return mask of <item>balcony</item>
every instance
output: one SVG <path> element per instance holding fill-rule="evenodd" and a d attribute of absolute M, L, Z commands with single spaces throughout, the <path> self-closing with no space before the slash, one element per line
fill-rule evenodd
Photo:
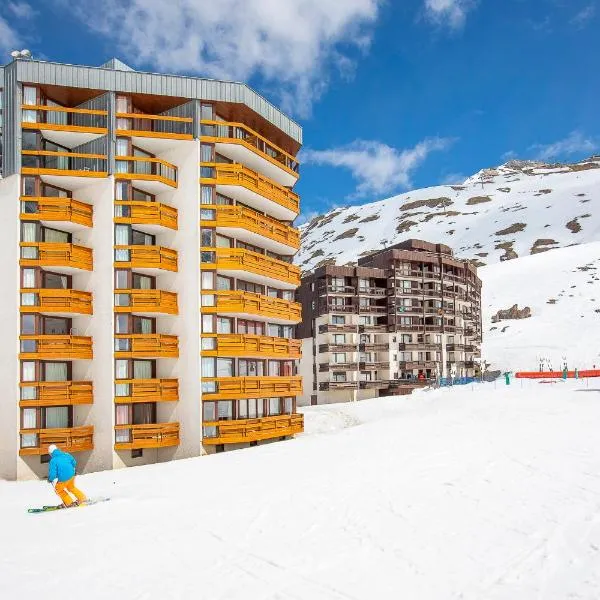
<path fill-rule="evenodd" d="M 440 351 L 441 347 L 441 344 L 429 343 L 402 343 L 398 345 L 400 351 L 414 351 L 412 350 L 421 351 Z"/>
<path fill-rule="evenodd" d="M 162 246 L 138 245 L 115 245 L 115 260 L 114 267 L 123 269 L 154 270 L 164 270 L 172 272 L 178 272 L 178 255 L 177 251 Z"/>
<path fill-rule="evenodd" d="M 178 230 L 178 209 L 159 202 L 129 201 L 115 201 L 115 215 L 114 222 L 120 224 L 141 224 L 152 227 L 159 227 L 168 228 L 174 230 Z"/>
<path fill-rule="evenodd" d="M 325 306 L 325 312 L 338 313 L 347 313 L 354 314 L 358 312 L 358 307 L 353 304 L 330 304 Z"/>
<path fill-rule="evenodd" d="M 119 441 L 115 443 L 114 450 L 129 450 L 173 447 L 179 445 L 180 441 L 179 433 L 180 427 L 178 422 L 171 423 L 134 425 L 117 425 L 114 427 L 116 436 Z"/>
<path fill-rule="evenodd" d="M 202 356 L 236 357 L 261 357 L 293 359 L 301 358 L 301 340 L 246 334 L 215 334 L 202 336 L 203 343 L 209 340 L 214 340 L 214 349 L 202 349 Z"/>
<path fill-rule="evenodd" d="M 203 444 L 208 445 L 245 443 L 282 437 L 286 437 L 304 432 L 303 414 L 292 414 L 254 419 L 208 422 L 203 423 L 205 428 L 210 427 L 215 427 L 215 437 L 203 437 Z"/>
<path fill-rule="evenodd" d="M 278 219 L 291 221 L 300 213 L 299 202 L 299 196 L 288 188 L 241 164 L 211 163 L 202 163 L 201 183 L 215 185 L 217 192 L 234 199 L 257 210 L 267 213 Z"/>
<path fill-rule="evenodd" d="M 359 364 L 359 369 L 362 371 L 373 371 L 385 369 L 390 369 L 390 365 L 389 361 L 387 362 L 367 362 L 361 361 Z"/>
<path fill-rule="evenodd" d="M 360 389 L 381 389 L 388 388 L 390 382 L 387 380 L 360 380 L 359 385 Z"/>
<path fill-rule="evenodd" d="M 226 271 L 228 275 L 257 283 L 271 285 L 279 288 L 294 289 L 300 285 L 300 268 L 294 265 L 253 251 L 237 248 L 220 248 L 214 249 L 202 248 L 203 259 L 203 269 L 215 268 L 219 271 Z M 210 252 L 210 258 L 217 258 L 213 266 L 204 260 Z"/>
<path fill-rule="evenodd" d="M 132 181 L 135 186 L 153 194 L 157 194 L 177 187 L 178 170 L 176 166 L 168 162 L 158 158 L 153 157 L 131 156 L 117 156 L 115 159 L 115 178 L 121 180 L 125 179 Z"/>
<path fill-rule="evenodd" d="M 93 259 L 92 250 L 89 248 L 69 243 L 39 242 L 20 242 L 21 252 L 20 267 L 58 267 L 65 270 L 70 269 L 93 271 Z"/>
<path fill-rule="evenodd" d="M 360 333 L 383 333 L 388 332 L 388 325 L 379 325 L 375 324 L 373 325 L 360 325 L 359 328 Z"/>
<path fill-rule="evenodd" d="M 293 187 L 299 176 L 299 163 L 295 158 L 244 124 L 220 121 L 201 120 L 201 134 L 203 142 L 214 143 L 216 152 L 225 156 L 236 162 L 241 163 L 263 174 L 284 186 Z"/>
<path fill-rule="evenodd" d="M 347 362 L 343 363 L 319 363 L 319 372 L 340 371 L 354 371 L 358 370 L 358 363 L 354 362 Z"/>
<path fill-rule="evenodd" d="M 18 357 L 22 360 L 74 360 L 81 359 L 88 360 L 93 358 L 92 337 L 69 335 L 21 335 L 20 339 L 21 351 Z"/>
<path fill-rule="evenodd" d="M 20 456 L 35 455 L 44 455 L 48 453 L 48 447 L 53 444 L 59 446 L 61 450 L 66 451 L 70 453 L 93 450 L 93 436 L 94 430 L 93 426 L 47 429 L 24 429 L 20 430 L 20 435 L 35 435 L 36 447 L 22 447 L 19 452 Z"/>
<path fill-rule="evenodd" d="M 357 390 L 359 387 L 359 381 L 330 381 L 326 382 L 319 382 L 319 390 L 322 391 L 349 390 Z"/>
<path fill-rule="evenodd" d="M 253 293 L 240 291 L 216 291 L 202 294 L 202 313 L 235 314 L 240 317 L 258 317 L 262 320 L 283 324 L 293 324 L 301 322 L 301 305 L 298 303 Z"/>
<path fill-rule="evenodd" d="M 202 401 L 266 397 L 281 397 L 296 396 L 302 394 L 302 378 L 298 376 L 259 377 L 233 377 L 211 378 L 202 378 L 203 389 L 211 388 L 215 391 L 202 391 Z"/>
<path fill-rule="evenodd" d="M 365 296 L 387 296 L 387 288 L 383 287 L 358 287 L 358 295 Z"/>
<path fill-rule="evenodd" d="M 107 167 L 107 156 L 103 154 L 98 154 L 57 151 L 35 150 L 22 150 L 22 162 L 21 175 L 29 175 L 44 176 L 43 179 L 60 187 L 83 186 L 87 178 L 104 178 L 108 176 Z"/>
<path fill-rule="evenodd" d="M 21 289 L 21 300 L 20 313 L 79 314 L 85 314 L 89 315 L 93 314 L 92 299 L 92 293 L 69 289 Z"/>
<path fill-rule="evenodd" d="M 103 136 L 107 135 L 107 110 L 84 109 L 58 106 L 36 105 L 23 105 L 22 107 L 22 129 L 42 131 L 46 139 L 66 147 L 72 147 L 81 145 Z"/>
<path fill-rule="evenodd" d="M 44 381 L 42 382 L 24 382 L 20 383 L 21 393 L 21 400 L 19 403 L 20 408 L 35 407 L 62 406 L 88 405 L 93 403 L 93 383 L 90 381 Z M 23 396 L 29 396 L 31 397 L 23 400 Z"/>
<path fill-rule="evenodd" d="M 178 337 L 174 335 L 156 334 L 115 334 L 115 358 L 178 358 L 179 354 L 178 341 Z"/>
<path fill-rule="evenodd" d="M 334 295 L 347 295 L 356 296 L 356 286 L 334 285 L 329 285 L 327 286 L 320 286 L 319 291 L 321 295 L 325 294 Z"/>
<path fill-rule="evenodd" d="M 435 369 L 440 363 L 433 361 L 412 361 L 410 362 L 399 362 L 398 365 L 400 369 L 405 370 L 418 370 Z"/>
<path fill-rule="evenodd" d="M 209 210 L 215 215 L 215 220 L 201 220 L 201 227 L 217 227 L 217 232 L 256 245 L 264 247 L 273 252 L 285 255 L 294 253 L 300 248 L 300 238 L 298 230 L 286 225 L 275 219 L 260 214 L 241 205 L 231 206 L 210 206 L 202 205 L 201 209 L 204 214 Z"/>
<path fill-rule="evenodd" d="M 320 344 L 319 347 L 319 353 L 342 352 L 358 352 L 357 344 Z"/>
<path fill-rule="evenodd" d="M 178 379 L 123 379 L 115 381 L 115 404 L 128 404 L 140 402 L 174 402 L 179 400 L 179 384 Z"/>
<path fill-rule="evenodd" d="M 339 325 L 327 324 L 319 325 L 319 333 L 356 333 L 359 329 L 358 325 L 349 324 Z"/>
<path fill-rule="evenodd" d="M 53 224 L 61 224 L 63 229 L 73 230 L 78 228 L 71 225 L 79 225 L 85 227 L 92 227 L 93 221 L 93 209 L 92 205 L 67 197 L 31 197 L 21 196 L 21 209 L 20 220 L 27 221 L 47 222 Z"/>
<path fill-rule="evenodd" d="M 372 313 L 385 314 L 389 311 L 387 305 L 358 305 L 358 313 Z"/>
<path fill-rule="evenodd" d="M 360 345 L 360 351 L 365 352 L 383 352 L 388 351 L 390 347 L 388 343 L 366 343 Z"/>
<path fill-rule="evenodd" d="M 161 314 L 178 315 L 178 297 L 176 293 L 153 289 L 120 289 L 115 291 L 114 305 L 114 312 L 119 313 L 154 314 Z"/>
<path fill-rule="evenodd" d="M 163 115 L 157 115 L 138 113 L 117 113 L 117 136 L 129 136 L 133 138 L 154 138 L 180 140 L 193 140 L 193 119 L 190 117 L 183 117 Z"/>

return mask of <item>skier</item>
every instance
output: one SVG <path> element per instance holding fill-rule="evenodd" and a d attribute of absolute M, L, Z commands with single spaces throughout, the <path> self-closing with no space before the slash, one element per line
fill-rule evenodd
<path fill-rule="evenodd" d="M 76 461 L 73 456 L 68 453 L 61 451 L 53 444 L 48 447 L 48 452 L 51 458 L 49 463 L 48 480 L 53 486 L 56 493 L 62 501 L 65 507 L 84 503 L 87 499 L 84 493 L 79 490 L 75 485 Z M 74 502 L 70 494 L 75 495 L 76 499 Z"/>

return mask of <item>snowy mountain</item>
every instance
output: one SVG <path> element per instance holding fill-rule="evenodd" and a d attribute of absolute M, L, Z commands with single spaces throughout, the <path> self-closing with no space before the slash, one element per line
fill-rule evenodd
<path fill-rule="evenodd" d="M 469 178 L 461 185 L 447 185 L 421 189 L 369 204 L 336 209 L 315 218 L 302 227 L 302 248 L 295 260 L 304 271 L 329 261 L 345 265 L 370 252 L 410 238 L 415 238 L 446 243 L 462 258 L 474 260 L 479 266 L 547 251 L 551 249 L 600 240 L 600 157 L 595 156 L 575 164 L 549 164 L 527 161 L 512 161 L 493 169 L 486 169 Z"/>
<path fill-rule="evenodd" d="M 44 481 L 0 482 L 0 510 L 3 516 L 0 561 L 0 580 L 4 598 L 59 600 L 77 592 L 87 600 L 179 599 L 218 600 L 438 600 L 595 599 L 600 598 L 598 436 L 600 405 L 592 383 L 570 381 L 549 386 L 527 381 L 524 385 L 484 384 L 346 404 L 304 408 L 307 432 L 294 440 L 211 456 L 79 476 L 77 485 L 91 496 L 111 496 L 111 502 L 40 515 L 26 514 L 27 506 L 57 503 L 51 487 Z"/>

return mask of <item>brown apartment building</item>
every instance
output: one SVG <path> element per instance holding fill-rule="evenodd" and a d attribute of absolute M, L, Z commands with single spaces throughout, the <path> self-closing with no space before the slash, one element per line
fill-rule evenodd
<path fill-rule="evenodd" d="M 298 337 L 302 339 L 302 358 L 299 364 L 305 390 L 298 403 L 305 405 L 348 401 L 386 395 L 403 394 L 439 378 L 475 376 L 478 366 L 481 338 L 481 283 L 474 265 L 455 258 L 449 246 L 416 240 L 408 240 L 359 259 L 357 266 L 324 265 L 303 278 L 297 293 L 302 306 L 303 319 L 298 328 Z"/>

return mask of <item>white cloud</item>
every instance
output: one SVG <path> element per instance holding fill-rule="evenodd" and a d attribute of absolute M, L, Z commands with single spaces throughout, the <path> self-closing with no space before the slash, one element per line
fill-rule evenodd
<path fill-rule="evenodd" d="M 586 6 L 579 11 L 570 21 L 571 24 L 578 28 L 582 28 L 586 26 L 589 21 L 593 19 L 596 13 L 596 6 L 592 3 Z"/>
<path fill-rule="evenodd" d="M 286 109 L 307 115 L 312 103 L 327 87 L 330 69 L 341 70 L 343 74 L 351 73 L 352 56 L 367 49 L 371 41 L 372 29 L 384 0 L 217 0 L 106 0 L 98 14 L 96 0 L 84 0 L 78 6 L 77 13 L 86 24 L 107 37 L 115 44 L 116 53 L 137 64 L 147 64 L 160 71 L 190 72 L 209 77 L 247 81 L 254 76 L 262 78 L 266 88 L 273 88 Z"/>
<path fill-rule="evenodd" d="M 4 54 L 9 51 L 17 49 L 21 42 L 20 38 L 16 31 L 12 29 L 5 19 L 0 14 L 0 52 Z M 4 60 L 0 61 L 4 63 Z"/>
<path fill-rule="evenodd" d="M 7 6 L 8 9 L 15 17 L 23 19 L 31 19 L 38 13 L 31 5 L 24 1 L 15 0 L 17 1 L 9 2 Z"/>
<path fill-rule="evenodd" d="M 598 147 L 598 143 L 594 140 L 584 136 L 580 131 L 573 131 L 565 138 L 550 144 L 534 144 L 528 150 L 535 152 L 535 158 L 539 160 L 547 160 L 581 154 L 592 153 L 596 151 Z"/>
<path fill-rule="evenodd" d="M 411 184 L 411 173 L 422 164 L 431 152 L 447 148 L 453 140 L 442 138 L 431 138 L 418 143 L 414 148 L 400 150 L 377 141 L 357 140 L 348 145 L 328 150 L 315 150 L 307 149 L 302 151 L 301 160 L 305 163 L 342 167 L 350 170 L 353 178 L 359 183 L 352 197 L 363 197 L 369 194 L 379 195 L 391 192 L 399 188 L 408 188 Z"/>
<path fill-rule="evenodd" d="M 442 177 L 441 183 L 447 185 L 458 185 L 464 183 L 468 176 L 462 173 L 448 173 Z"/>
<path fill-rule="evenodd" d="M 476 0 L 424 0 L 424 5 L 425 15 L 428 20 L 437 25 L 446 26 L 454 30 L 462 28 L 464 26 L 468 12 L 474 8 L 476 4 Z"/>

